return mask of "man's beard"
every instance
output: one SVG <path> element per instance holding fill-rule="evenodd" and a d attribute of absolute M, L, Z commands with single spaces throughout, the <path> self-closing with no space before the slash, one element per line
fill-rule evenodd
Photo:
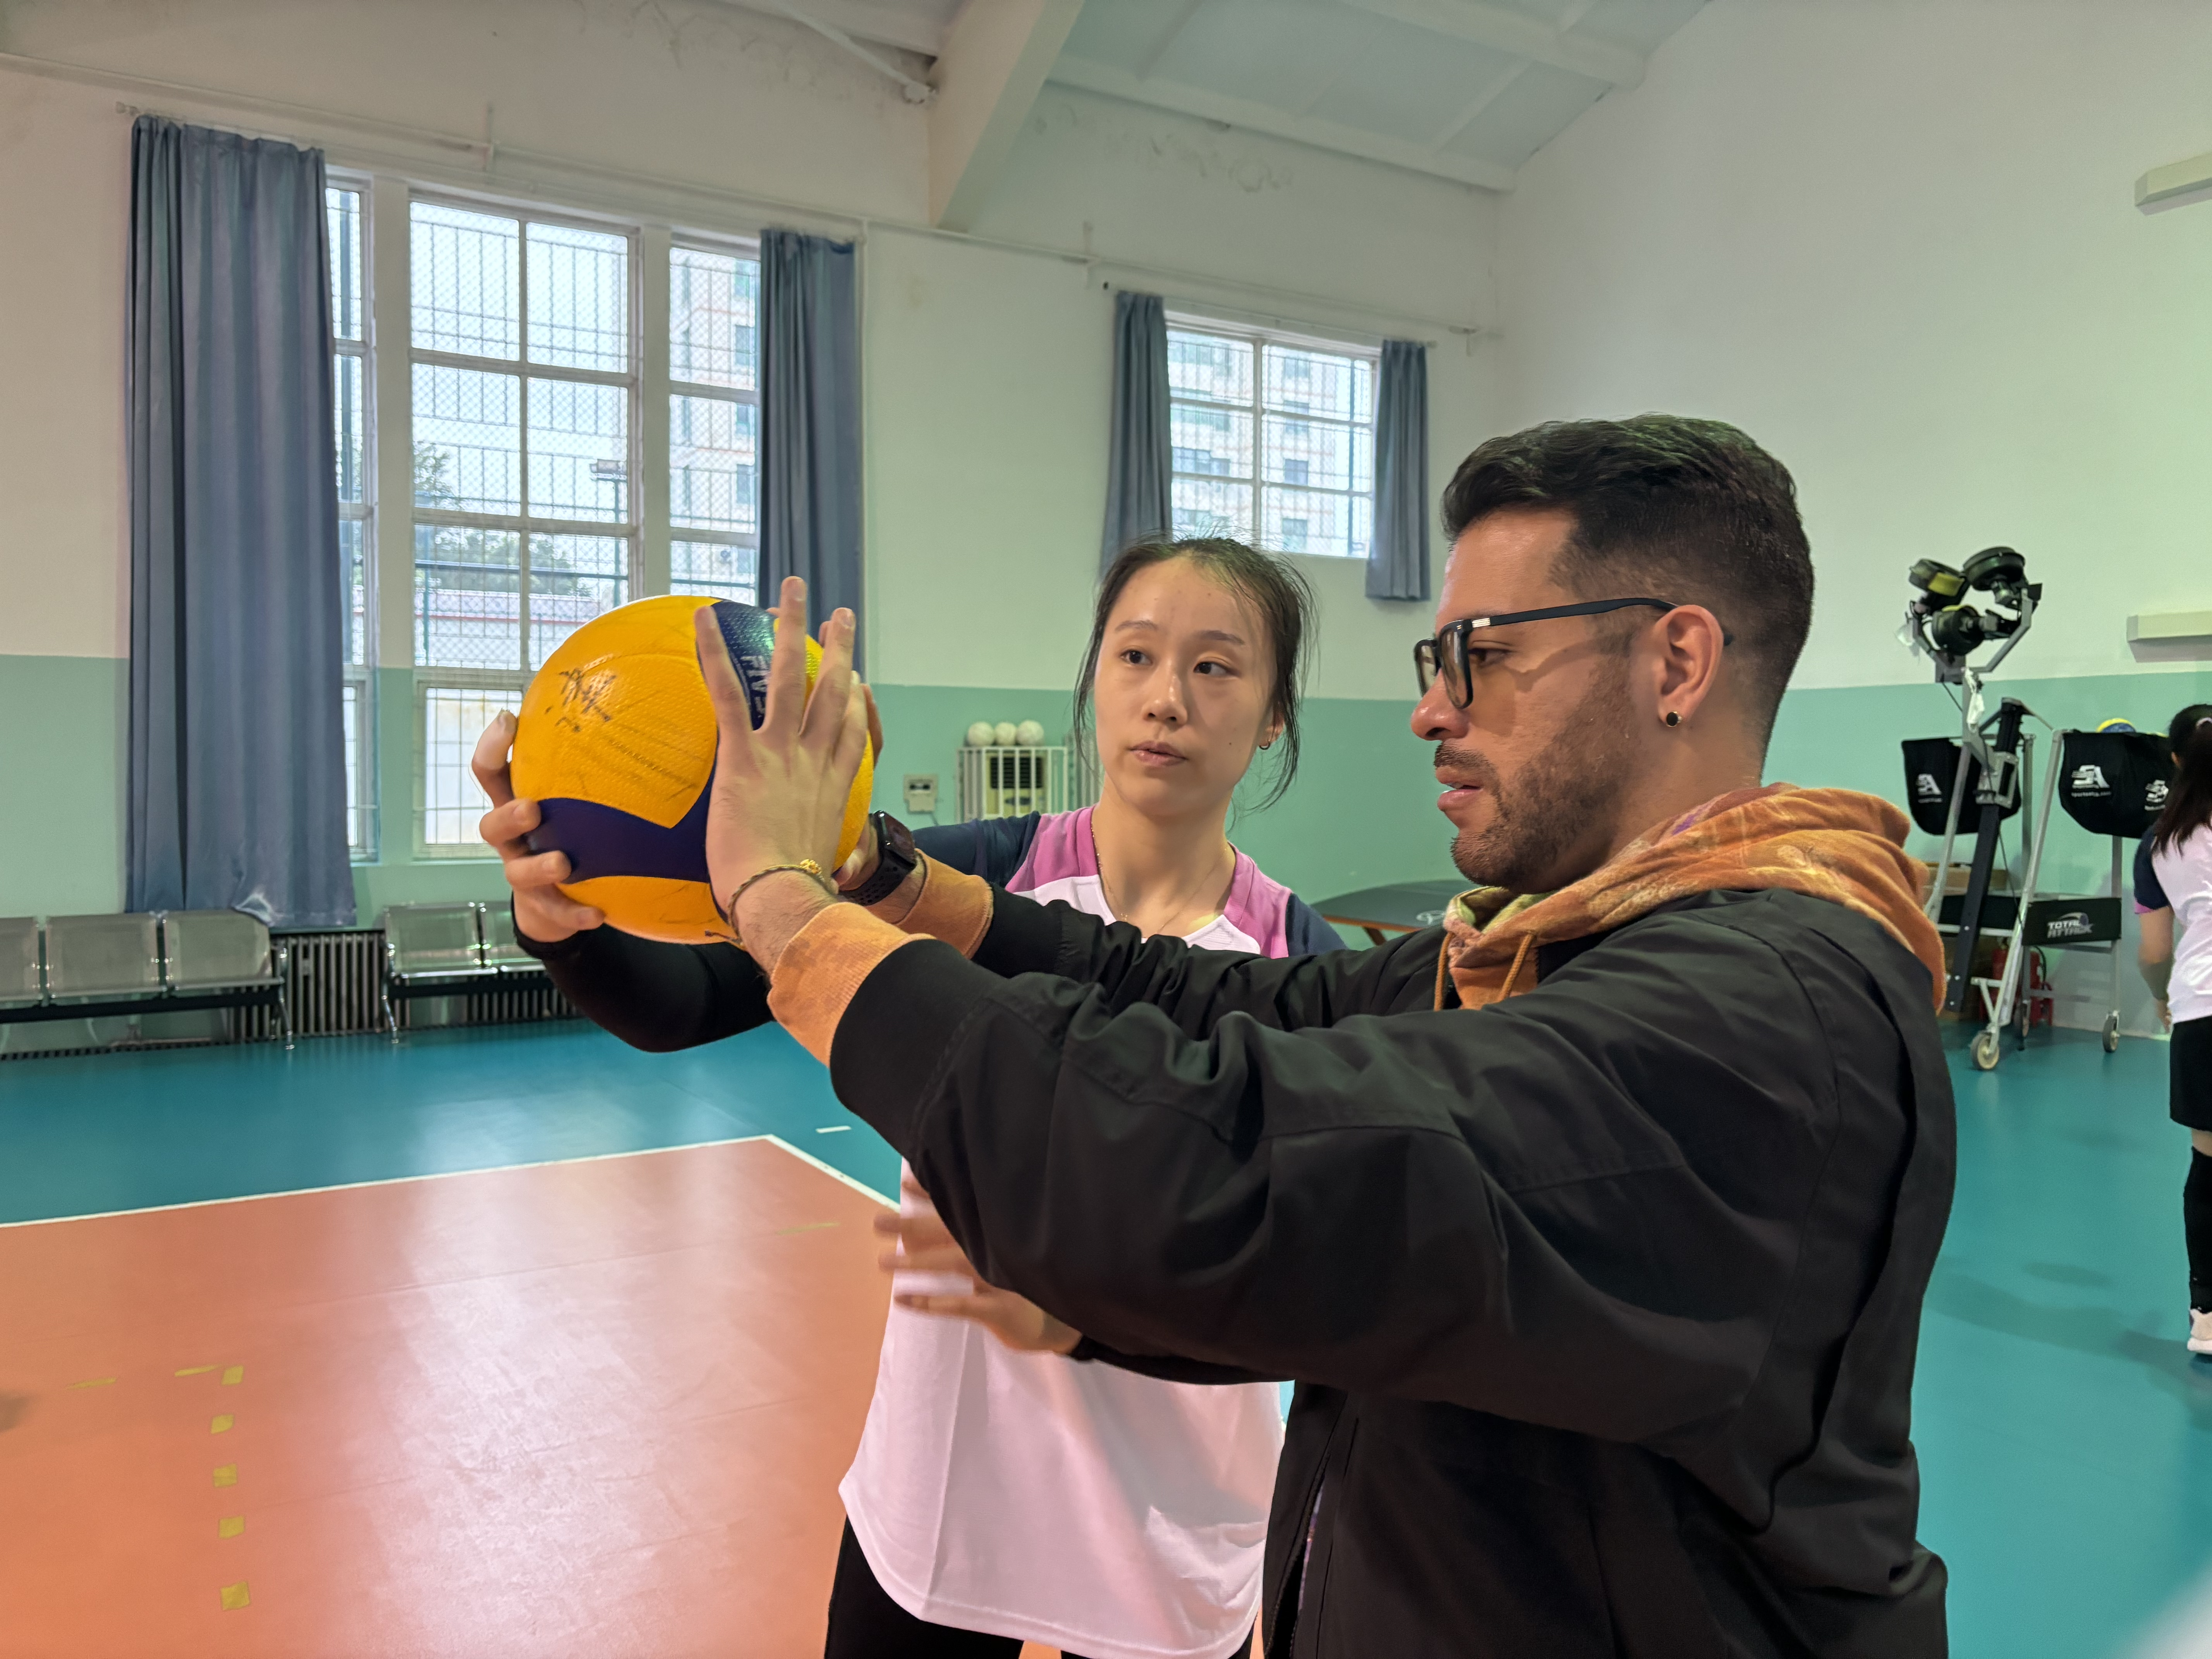
<path fill-rule="evenodd" d="M 1612 800 L 1630 773 L 1632 715 L 1626 694 L 1626 657 L 1612 659 L 1612 670 L 1601 673 L 1551 742 L 1507 782 L 1480 755 L 1440 744 L 1436 763 L 1473 776 L 1492 799 L 1491 821 L 1480 830 L 1462 830 L 1452 842 L 1452 861 L 1468 881 L 1520 893 L 1545 891 L 1587 872 L 1571 868 L 1576 850 L 1594 837 L 1604 837 L 1610 825 Z"/>

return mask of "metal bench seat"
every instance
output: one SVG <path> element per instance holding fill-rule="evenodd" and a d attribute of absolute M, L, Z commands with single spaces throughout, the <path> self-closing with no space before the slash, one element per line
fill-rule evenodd
<path fill-rule="evenodd" d="M 287 1048 L 292 1045 L 284 948 L 272 945 L 267 928 L 255 917 L 230 910 L 0 919 L 0 1024 L 270 1006 L 279 1009 L 281 1032 Z"/>
<path fill-rule="evenodd" d="M 516 942 L 509 908 L 476 902 L 393 905 L 384 912 L 385 955 L 382 994 L 386 1028 L 395 1043 L 400 1034 L 396 1006 L 399 1001 L 428 996 L 461 995 L 550 983 L 541 964 L 521 950 Z"/>

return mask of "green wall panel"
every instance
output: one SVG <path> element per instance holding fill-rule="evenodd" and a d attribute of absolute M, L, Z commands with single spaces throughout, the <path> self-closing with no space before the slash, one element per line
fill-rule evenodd
<path fill-rule="evenodd" d="M 1905 805 L 1901 740 L 1958 733 L 1961 718 L 1948 688 L 1924 684 L 1797 690 L 1784 696 L 1765 769 L 1769 779 L 1865 790 Z M 1986 690 L 1986 702 L 1992 712 L 2002 696 L 2015 696 L 2050 726 L 2059 729 L 2092 727 L 2107 718 L 2126 718 L 2144 730 L 2163 730 L 2174 711 L 2190 702 L 2212 700 L 2212 670 L 2053 678 L 1996 678 Z M 2077 891 L 2094 890 L 2109 876 L 2110 842 L 2080 830 L 2055 804 L 2044 886 Z M 1933 857 L 1938 842 L 1916 832 L 1910 845 L 1923 856 Z M 2035 756 L 2038 789 L 2049 744 L 2039 741 Z M 2043 738 L 2043 728 L 2031 721 L 2027 729 Z"/>
<path fill-rule="evenodd" d="M 109 658 L 0 656 L 0 698 L 9 712 L 0 742 L 0 915 L 111 911 L 121 906 L 127 665 Z M 1271 872 L 1314 901 L 1361 886 L 1396 880 L 1450 878 L 1448 826 L 1436 812 L 1426 748 L 1408 732 L 1404 702 L 1323 698 L 1309 702 L 1304 769 L 1285 799 L 1267 811 L 1241 810 L 1231 822 L 1231 837 Z M 1784 700 L 1769 759 L 1769 778 L 1860 788 L 1901 801 L 1900 738 L 1955 731 L 1956 709 L 1942 688 L 1925 684 L 1795 691 Z M 505 890 L 494 860 L 414 859 L 414 673 L 405 669 L 378 671 L 377 743 L 383 858 L 356 867 L 356 897 L 364 922 L 390 902 L 500 897 Z M 879 685 L 887 746 L 875 804 L 898 811 L 902 775 L 933 772 L 939 779 L 941 822 L 957 817 L 956 756 L 966 727 L 975 719 L 1037 720 L 1056 738 L 1067 728 L 1066 690 Z M 2212 670 L 1996 681 L 1992 693 L 2017 696 L 2053 726 L 2088 726 L 2116 715 L 2157 728 L 2185 702 L 2212 701 Z M 2052 884 L 2086 891 L 2104 878 L 2107 849 L 2061 818 L 2051 847 Z M 1930 839 L 1915 836 L 1916 851 L 1933 851 Z"/>
<path fill-rule="evenodd" d="M 124 828 L 123 799 L 127 716 L 127 665 L 118 659 L 0 654 L 0 915 L 106 913 L 120 909 L 123 898 Z"/>

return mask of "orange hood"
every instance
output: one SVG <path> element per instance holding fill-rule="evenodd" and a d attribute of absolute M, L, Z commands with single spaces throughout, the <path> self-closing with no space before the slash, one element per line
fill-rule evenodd
<path fill-rule="evenodd" d="M 1480 1008 L 1534 987 L 1535 946 L 1611 930 L 1674 901 L 1707 891 L 1781 889 L 1842 904 L 1880 922 L 1929 969 L 1939 1008 L 1946 978 L 1941 940 L 1918 899 L 1926 868 L 1903 850 L 1907 821 L 1899 808 L 1875 796 L 1840 789 L 1802 789 L 1780 783 L 1723 794 L 1638 836 L 1590 875 L 1548 896 L 1517 896 L 1496 888 L 1474 890 L 1452 901 L 1438 965 L 1438 1006 L 1448 975 L 1463 1006 Z"/>

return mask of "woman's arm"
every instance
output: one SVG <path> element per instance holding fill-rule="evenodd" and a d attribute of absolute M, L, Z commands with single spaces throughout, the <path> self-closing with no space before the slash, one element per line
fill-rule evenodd
<path fill-rule="evenodd" d="M 2144 912 L 2139 917 L 2140 934 L 2137 956 L 2140 973 L 2160 1007 L 2161 1016 L 2170 1026 L 2170 1016 L 2166 1012 L 2174 944 L 2174 913 L 2169 907 Z"/>
<path fill-rule="evenodd" d="M 751 958 L 730 945 L 667 944 L 641 939 L 607 927 L 602 912 L 568 898 L 557 885 L 570 872 L 564 853 L 531 854 L 525 838 L 540 820 L 537 803 L 513 796 L 509 763 L 515 717 L 502 710 L 483 734 L 471 760 L 472 771 L 494 805 L 480 823 L 480 836 L 499 854 L 510 887 L 517 942 L 526 952 L 539 959 L 562 994 L 592 1021 L 637 1048 L 660 1053 L 711 1042 L 769 1022 L 767 981 Z"/>

